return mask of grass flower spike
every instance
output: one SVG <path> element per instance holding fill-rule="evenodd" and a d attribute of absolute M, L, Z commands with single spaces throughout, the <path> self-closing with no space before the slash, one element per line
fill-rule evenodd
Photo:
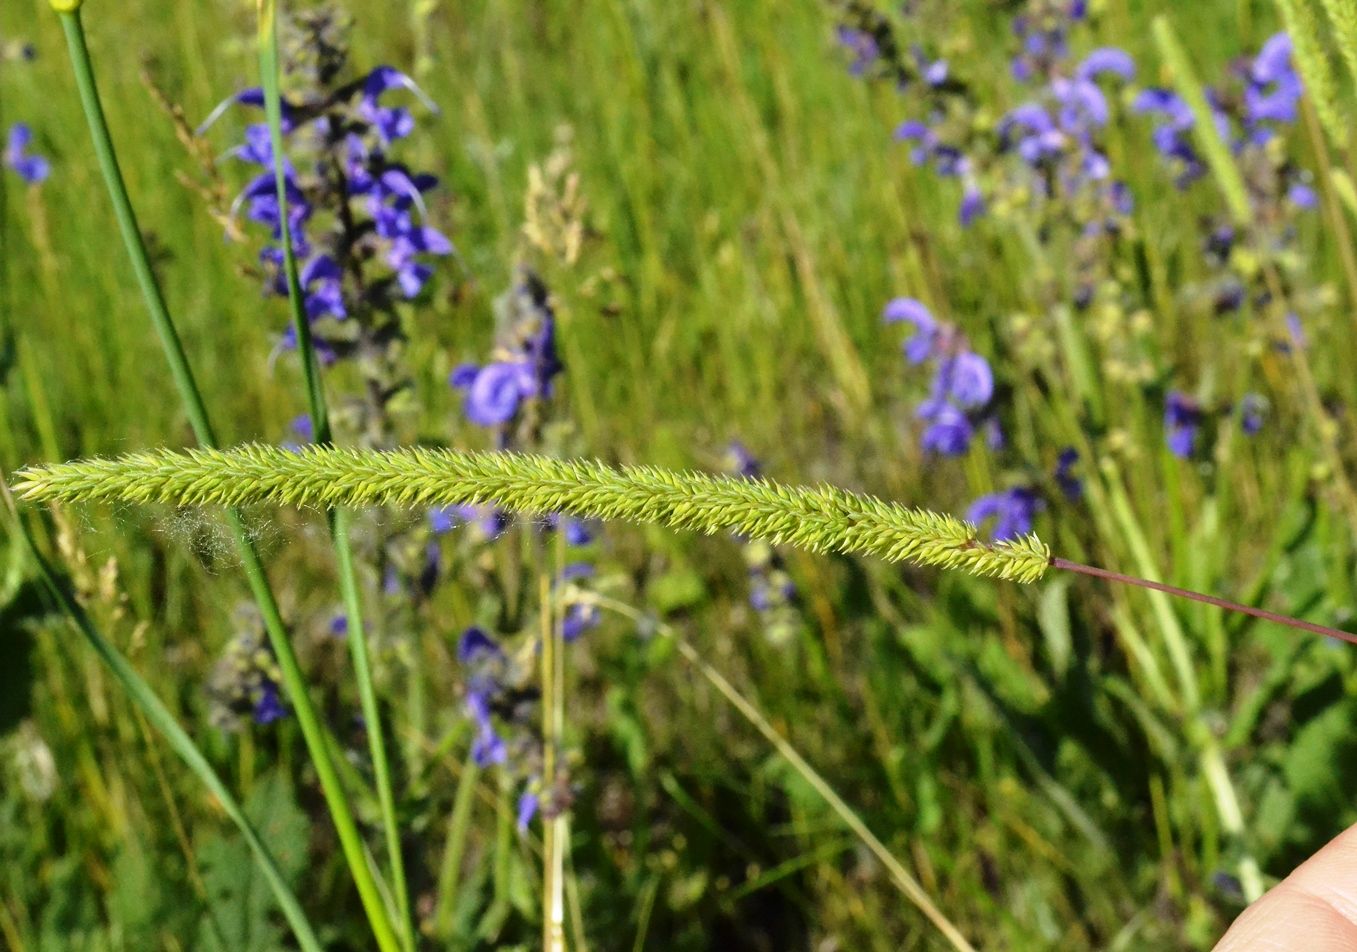
<path fill-rule="evenodd" d="M 1032 534 L 994 545 L 981 542 L 975 526 L 953 517 L 911 508 L 832 487 L 791 487 L 757 479 L 723 477 L 645 467 L 611 467 L 595 461 L 568 461 L 527 454 L 415 449 L 387 452 L 311 447 L 295 452 L 260 444 L 229 450 L 156 451 L 24 469 L 16 491 L 34 501 L 155 502 L 177 505 L 242 505 L 264 503 L 321 507 L 383 505 L 415 507 L 489 503 L 523 515 L 567 514 L 580 517 L 653 524 L 708 533 L 730 533 L 819 552 L 852 552 L 1027 583 L 1039 581 L 1051 561 L 1048 548 Z"/>

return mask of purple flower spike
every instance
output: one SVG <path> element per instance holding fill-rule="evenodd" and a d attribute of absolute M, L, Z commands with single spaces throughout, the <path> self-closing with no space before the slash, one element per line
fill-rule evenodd
<path fill-rule="evenodd" d="M 993 374 L 988 362 L 977 354 L 968 351 L 959 354 L 943 362 L 939 367 L 937 385 L 962 408 L 981 408 L 990 401 L 994 392 Z"/>
<path fill-rule="evenodd" d="M 517 813 L 517 826 L 520 831 L 526 831 L 539 810 L 539 799 L 536 794 L 529 792 L 524 792 L 518 800 Z"/>
<path fill-rule="evenodd" d="M 1083 486 L 1081 480 L 1072 473 L 1079 460 L 1079 453 L 1072 447 L 1067 447 L 1060 452 L 1054 474 L 1055 481 L 1067 499 L 1073 502 L 1079 501 L 1083 496 Z"/>
<path fill-rule="evenodd" d="M 262 726 L 270 724 L 286 716 L 287 711 L 281 700 L 277 685 L 270 682 L 263 685 L 261 693 L 254 706 L 253 717 L 256 723 Z"/>
<path fill-rule="evenodd" d="M 402 88 L 411 92 L 432 112 L 438 113 L 438 107 L 418 86 L 409 76 L 389 66 L 379 66 L 370 72 L 363 83 L 363 97 L 364 101 L 375 105 L 382 94 L 394 88 Z"/>
<path fill-rule="evenodd" d="M 1166 398 L 1164 418 L 1167 445 L 1172 453 L 1180 458 L 1187 459 L 1191 457 L 1196 448 L 1197 440 L 1203 420 L 1203 413 L 1195 400 L 1178 391 L 1170 391 Z"/>
<path fill-rule="evenodd" d="M 930 400 L 919 406 L 915 415 L 929 424 L 922 435 L 921 443 L 925 451 L 948 456 L 958 456 L 967 452 L 974 432 L 972 425 L 964 413 L 951 404 L 940 400 Z"/>
<path fill-rule="evenodd" d="M 1240 424 L 1243 432 L 1249 436 L 1257 435 L 1261 430 L 1265 422 L 1267 405 L 1266 400 L 1258 394 L 1249 393 L 1242 398 L 1239 405 Z"/>
<path fill-rule="evenodd" d="M 524 396 L 521 367 L 515 363 L 495 362 L 480 369 L 467 391 L 465 401 L 466 416 L 475 425 L 488 427 L 504 424 L 513 418 Z"/>
<path fill-rule="evenodd" d="M 1310 210 L 1318 206 L 1318 197 L 1314 189 L 1310 186 L 1301 182 L 1297 182 L 1292 184 L 1288 190 L 1288 199 L 1299 208 Z"/>
<path fill-rule="evenodd" d="M 472 626 L 464 631 L 459 641 L 457 652 L 458 661 L 463 664 L 472 664 L 484 659 L 502 657 L 503 652 L 499 645 L 481 628 Z"/>
<path fill-rule="evenodd" d="M 1104 47 L 1091 52 L 1080 64 L 1075 75 L 1082 80 L 1090 80 L 1108 72 L 1124 81 L 1130 81 L 1135 78 L 1136 69 L 1132 57 L 1124 51 L 1113 47 Z"/>
<path fill-rule="evenodd" d="M 910 298 L 896 298 L 889 302 L 883 312 L 883 319 L 889 323 L 904 321 L 915 326 L 915 333 L 903 344 L 907 360 L 912 364 L 919 364 L 932 357 L 938 341 L 938 325 L 926 306 L 916 299 Z"/>
<path fill-rule="evenodd" d="M 45 158 L 28 152 L 33 136 L 31 128 L 25 123 L 20 122 L 13 125 L 9 131 L 3 155 L 3 164 L 12 170 L 24 181 L 29 184 L 36 184 L 45 180 L 50 174 L 50 162 Z"/>

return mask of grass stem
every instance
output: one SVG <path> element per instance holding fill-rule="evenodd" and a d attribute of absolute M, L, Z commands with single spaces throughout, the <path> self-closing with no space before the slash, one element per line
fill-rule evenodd
<path fill-rule="evenodd" d="M 307 692 L 306 683 L 258 552 L 248 537 L 239 514 L 232 509 L 226 518 L 238 545 L 247 581 L 260 610 L 286 693 L 296 715 L 353 878 L 382 952 L 396 952 L 399 947 L 365 855 L 351 807 L 326 744 L 323 728 Z M 204 403 L 152 267 L 120 168 L 98 91 L 79 8 L 59 13 L 91 138 L 131 264 L 195 436 L 201 445 L 212 448 L 216 442 Z"/>
<path fill-rule="evenodd" d="M 329 526 L 347 623 L 347 635 L 366 731 L 390 866 L 399 926 L 406 952 L 414 952 L 416 943 L 384 726 L 372 676 L 369 643 L 363 617 L 360 591 L 349 535 L 349 516 L 338 508 L 330 513 Z M 288 206 L 282 121 L 277 14 L 275 0 L 260 0 L 258 11 L 258 38 L 261 78 L 267 124 L 269 128 L 288 300 L 302 369 L 308 409 L 316 441 L 323 445 L 332 443 L 328 409 L 298 271 Z"/>

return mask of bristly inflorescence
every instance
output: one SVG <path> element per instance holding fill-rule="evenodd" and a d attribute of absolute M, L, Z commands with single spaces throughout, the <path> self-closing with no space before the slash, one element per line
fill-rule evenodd
<path fill-rule="evenodd" d="M 309 446 L 297 452 L 260 444 L 229 450 L 152 451 L 31 468 L 19 472 L 17 490 L 24 498 L 37 501 L 162 503 L 174 505 L 244 505 L 266 503 L 320 507 L 383 505 L 415 507 L 489 503 L 525 516 L 556 514 L 650 524 L 706 533 L 730 533 L 819 552 L 863 553 L 885 559 L 964 570 L 973 574 L 1024 582 L 1038 581 L 1050 563 L 1049 549 L 1033 534 L 993 545 L 980 540 L 975 526 L 951 516 L 911 508 L 830 486 L 793 487 L 758 479 L 724 477 L 647 467 L 614 467 L 592 460 L 561 460 L 530 454 L 452 451 L 416 448 L 387 452 Z"/>

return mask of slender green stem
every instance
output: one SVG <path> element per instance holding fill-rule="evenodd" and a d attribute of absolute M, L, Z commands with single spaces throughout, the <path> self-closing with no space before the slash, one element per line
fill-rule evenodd
<path fill-rule="evenodd" d="M 265 113 L 269 128 L 276 193 L 278 200 L 279 231 L 284 259 L 284 270 L 307 396 L 314 432 L 318 442 L 327 443 L 330 437 L 328 416 L 319 366 L 305 309 L 298 271 L 287 202 L 286 160 L 281 129 L 281 97 L 279 87 L 280 69 L 278 51 L 276 6 L 274 0 L 260 0 L 258 8 L 258 42 Z"/>
<path fill-rule="evenodd" d="M 1247 831 L 1237 793 L 1231 778 L 1217 737 L 1209 729 L 1199 729 L 1202 703 L 1186 635 L 1167 597 L 1172 595 L 1206 601 L 1228 609 L 1244 608 L 1230 603 L 1155 581 L 1156 567 L 1149 545 L 1133 512 L 1118 469 L 1112 459 L 1104 459 L 1102 465 L 1114 513 L 1145 579 L 1117 575 L 1062 560 L 1053 560 L 1053 566 L 1132 584 L 1147 590 L 1179 680 L 1185 710 L 1190 720 L 1189 739 L 1197 748 L 1198 764 L 1207 783 L 1219 818 L 1228 836 L 1240 846 L 1239 877 L 1246 900 L 1252 902 L 1261 896 L 1263 891 L 1261 868 L 1246 843 Z M 1281 616 L 1273 616 L 1270 620 L 1297 627 L 1305 627 L 1307 623 Z"/>
<path fill-rule="evenodd" d="M 407 948 L 413 952 L 415 941 L 409 898 L 384 731 L 371 670 L 368 646 L 355 568 L 348 533 L 350 514 L 345 510 L 332 510 L 329 521 L 337 560 L 337 573 L 348 624 L 347 634 L 373 766 L 374 778 L 392 873 L 399 922 Z"/>
<path fill-rule="evenodd" d="M 457 891 L 477 782 L 480 771 L 473 757 L 469 755 L 458 780 L 438 882 L 437 903 L 433 918 L 433 933 L 439 940 L 451 939 Z"/>
<path fill-rule="evenodd" d="M 16 508 L 8 486 L 0 478 L 0 491 L 4 504 L 42 579 L 60 608 L 150 723 L 216 799 L 246 840 L 263 875 L 304 952 L 321 952 L 321 946 L 297 898 L 285 880 L 272 854 L 243 810 L 191 738 L 124 656 L 98 630 L 83 608 L 71 595 L 41 553 L 28 527 Z"/>
<path fill-rule="evenodd" d="M 543 763 L 541 787 L 543 839 L 542 914 L 543 952 L 559 952 L 563 947 L 563 912 L 561 882 L 562 866 L 560 861 L 562 845 L 559 840 L 561 829 L 555 818 L 547 815 L 547 802 L 555 782 L 557 747 L 558 743 L 556 655 L 559 650 L 553 620 L 551 583 L 546 556 L 541 554 L 539 569 L 540 637 L 540 675 Z"/>
<path fill-rule="evenodd" d="M 1175 84 L 1191 110 L 1194 119 L 1193 130 L 1207 163 L 1236 223 L 1245 226 L 1253 220 L 1253 213 L 1246 186 L 1218 129 L 1203 87 L 1197 77 L 1190 58 L 1184 49 L 1167 15 L 1162 14 L 1154 18 L 1152 28 L 1161 56 L 1174 75 Z"/>
<path fill-rule="evenodd" d="M 77 8 L 72 12 L 62 12 L 60 16 L 83 109 L 91 132 L 92 142 L 109 194 L 122 238 L 128 252 L 129 260 L 155 330 L 164 350 L 176 388 L 181 395 L 190 424 L 199 443 L 206 446 L 216 445 L 216 439 L 209 421 L 207 411 L 152 267 L 121 171 L 96 84 L 80 12 Z"/>
<path fill-rule="evenodd" d="M 396 952 L 399 948 L 363 849 L 353 813 L 325 741 L 325 733 L 308 694 L 306 684 L 260 558 L 246 533 L 239 512 L 227 513 L 228 524 L 236 538 L 248 584 L 258 605 L 278 664 L 283 685 L 293 707 L 359 895 L 381 949 L 385 952 Z M 151 265 L 118 162 L 96 85 L 79 8 L 59 10 L 79 91 L 93 143 L 131 264 L 198 443 L 211 448 L 216 442 L 203 401 Z"/>
<path fill-rule="evenodd" d="M 383 722 L 372 677 L 369 648 L 358 582 L 348 531 L 349 516 L 340 509 L 330 514 L 329 525 L 336 557 L 338 576 L 348 624 L 347 635 L 369 745 L 397 908 L 398 923 L 407 952 L 414 952 L 415 937 Z M 289 305 L 303 371 L 308 408 L 316 441 L 323 445 L 333 442 L 320 367 L 304 304 L 293 243 L 287 196 L 282 120 L 277 14 L 274 0 L 260 0 L 258 34 L 262 88 L 270 136 Z"/>

